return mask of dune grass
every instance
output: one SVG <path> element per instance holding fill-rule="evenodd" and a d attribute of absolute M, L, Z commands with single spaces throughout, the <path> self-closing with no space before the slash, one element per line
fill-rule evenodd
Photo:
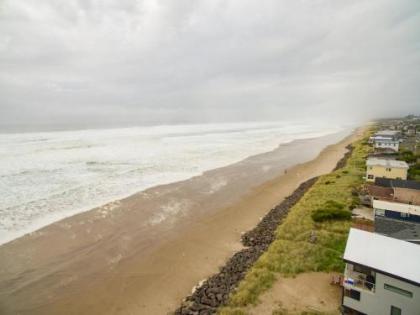
<path fill-rule="evenodd" d="M 314 271 L 322 271 L 326 272 L 337 271 L 341 272 L 345 267 L 341 257 L 344 251 L 348 233 L 351 224 L 350 220 L 338 220 L 330 219 L 320 222 L 315 222 L 312 217 L 313 213 L 329 204 L 329 206 L 334 205 L 342 211 L 349 211 L 354 205 L 354 191 L 362 185 L 365 172 L 365 160 L 370 148 L 366 142 L 371 132 L 367 132 L 365 138 L 353 143 L 354 150 L 348 160 L 345 167 L 320 177 L 312 187 L 290 211 L 286 218 L 276 231 L 276 238 L 265 253 L 261 256 L 248 273 L 235 292 L 231 295 L 228 305 L 220 310 L 219 314 L 226 315 L 239 314 L 245 314 L 246 307 L 257 303 L 260 294 L 270 288 L 276 279 L 276 273 L 285 276 L 293 276 L 299 273 Z"/>

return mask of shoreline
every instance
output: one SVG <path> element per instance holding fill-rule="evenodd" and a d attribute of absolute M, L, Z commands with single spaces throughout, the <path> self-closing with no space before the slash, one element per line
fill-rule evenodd
<path fill-rule="evenodd" d="M 19 239 L 0 247 L 0 309 L 6 314 L 18 311 L 23 314 L 59 314 L 64 312 L 72 314 L 106 313 L 119 314 L 162 314 L 174 310 L 195 284 L 212 274 L 235 252 L 242 247 L 239 241 L 241 233 L 256 225 L 260 217 L 290 193 L 302 182 L 309 177 L 331 171 L 356 132 L 335 144 L 330 145 L 319 154 L 315 148 L 320 142 L 316 139 L 282 146 L 277 155 L 269 153 L 224 169 L 210 172 L 176 185 L 183 185 L 183 195 L 177 190 L 179 201 L 209 188 L 209 177 L 217 178 L 223 173 L 227 178 L 234 177 L 234 182 L 221 187 L 218 193 L 186 205 L 195 210 L 193 215 L 181 207 L 175 215 L 181 219 L 154 225 L 153 232 L 148 224 L 134 224 L 143 218 L 136 209 L 139 205 L 132 197 L 122 200 L 123 206 L 119 205 L 102 215 L 99 210 L 80 214 L 43 229 L 36 235 Z M 286 175 L 282 173 L 280 165 L 275 171 L 269 170 L 266 178 L 260 178 L 261 183 L 253 186 L 255 179 L 251 174 L 245 174 L 244 169 L 261 174 L 261 166 L 272 160 L 278 161 L 286 152 L 293 155 L 288 157 L 291 162 L 297 162 L 293 152 L 310 160 L 289 168 Z M 171 197 L 170 190 L 175 188 L 173 184 L 154 190 L 137 194 L 135 199 L 141 198 L 145 209 L 152 198 Z M 221 200 L 229 199 L 228 206 L 217 207 Z M 88 234 L 85 230 L 86 224 L 92 229 Z M 89 242 L 90 235 L 98 236 Z M 248 191 L 242 187 L 254 187 Z M 151 232 L 146 236 L 143 232 Z"/>
<path fill-rule="evenodd" d="M 27 226 L 27 228 L 11 233 L 12 236 L 0 239 L 0 247 L 6 244 L 30 235 L 49 226 L 83 213 L 106 207 L 113 204 L 118 203 L 123 200 L 134 197 L 136 195 L 155 189 L 187 181 L 200 176 L 205 176 L 206 173 L 215 171 L 245 162 L 248 160 L 260 155 L 269 154 L 280 149 L 284 146 L 298 142 L 305 141 L 309 141 L 315 139 L 324 138 L 336 135 L 347 134 L 352 133 L 348 128 L 337 132 L 321 136 L 317 136 L 283 142 L 279 144 L 273 149 L 269 151 L 260 153 L 246 157 L 243 159 L 234 163 L 223 166 L 205 170 L 200 173 L 195 174 L 183 179 L 175 181 L 167 182 L 136 190 L 132 192 L 118 196 L 106 202 L 102 202 L 97 204 L 87 205 L 78 209 L 69 210 L 64 214 L 59 212 L 50 214 L 49 217 L 36 219 L 36 220 Z"/>

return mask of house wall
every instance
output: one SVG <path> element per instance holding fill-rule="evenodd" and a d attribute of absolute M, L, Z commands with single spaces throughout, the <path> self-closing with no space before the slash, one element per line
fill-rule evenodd
<path fill-rule="evenodd" d="M 420 190 L 411 189 L 405 188 L 394 187 L 394 200 L 400 202 L 406 203 L 410 203 L 416 205 L 420 205 Z"/>
<path fill-rule="evenodd" d="M 366 176 L 366 180 L 370 182 L 374 182 L 375 178 L 378 177 L 383 177 L 393 179 L 401 179 L 406 180 L 407 178 L 407 169 L 401 168 L 388 168 L 381 166 L 368 166 L 367 169 Z M 373 178 L 369 178 L 369 174 L 373 176 Z"/>
<path fill-rule="evenodd" d="M 410 214 L 403 212 L 389 210 L 385 210 L 384 213 L 384 217 L 395 219 L 403 221 L 416 223 L 420 223 L 420 216 L 416 215 Z M 375 214 L 377 215 L 380 210 L 381 212 L 381 208 L 379 211 L 375 210 Z"/>
<path fill-rule="evenodd" d="M 403 203 L 391 202 L 383 200 L 373 200 L 373 208 L 375 209 L 375 213 L 378 214 L 382 214 L 379 212 L 383 212 L 382 215 L 384 215 L 386 210 L 387 211 L 391 211 L 399 213 L 404 213 L 409 214 L 415 216 L 420 216 L 420 206 L 416 205 L 412 205 Z"/>
<path fill-rule="evenodd" d="M 375 292 L 371 292 L 363 290 L 356 290 L 361 292 L 360 301 L 355 300 L 349 297 L 343 296 L 343 304 L 344 305 L 360 312 L 370 315 L 385 315 L 390 314 L 391 306 L 397 307 L 401 309 L 403 315 L 420 315 L 420 287 L 385 275 L 377 272 L 376 275 L 376 281 Z M 391 285 L 395 287 L 409 291 L 413 293 L 413 297 L 411 298 L 392 291 L 390 291 L 384 288 L 385 284 Z"/>
<path fill-rule="evenodd" d="M 386 141 L 376 140 L 374 144 L 375 149 L 376 148 L 391 149 L 395 151 L 396 152 L 398 152 L 399 148 L 399 142 L 397 141 Z"/>

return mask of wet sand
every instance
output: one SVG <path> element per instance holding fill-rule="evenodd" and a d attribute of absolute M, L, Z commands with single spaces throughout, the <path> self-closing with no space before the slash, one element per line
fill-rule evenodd
<path fill-rule="evenodd" d="M 343 133 L 312 139 L 301 140 L 282 145 L 274 151 L 251 157 L 233 165 L 210 171 L 186 181 L 155 187 L 127 198 L 60 221 L 0 247 L 0 314 L 165 314 L 176 309 L 183 297 L 190 293 L 193 286 L 216 271 L 218 267 L 239 248 L 241 232 L 251 229 L 265 213 L 293 191 L 302 182 L 312 177 L 331 171 L 345 152 L 345 146 L 361 135 L 360 130 L 338 142 L 344 137 Z M 319 153 L 327 144 L 332 144 L 323 150 Z"/>

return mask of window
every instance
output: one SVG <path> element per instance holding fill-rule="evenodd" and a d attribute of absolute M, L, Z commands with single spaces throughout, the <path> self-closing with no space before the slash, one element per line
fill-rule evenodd
<path fill-rule="evenodd" d="M 405 213 L 401 212 L 400 215 L 400 217 L 405 218 L 407 218 L 411 215 L 409 213 Z"/>
<path fill-rule="evenodd" d="M 360 292 L 356 290 L 350 289 L 345 289 L 344 291 L 344 295 L 347 297 L 351 298 L 355 300 L 360 301 Z"/>
<path fill-rule="evenodd" d="M 391 306 L 391 310 L 390 314 L 393 315 L 401 315 L 402 313 L 401 309 L 397 307 L 393 306 Z"/>
<path fill-rule="evenodd" d="M 390 172 L 391 170 L 391 168 L 386 168 L 386 171 Z"/>
<path fill-rule="evenodd" d="M 368 175 L 368 179 L 373 179 L 375 177 L 372 175 Z"/>
<path fill-rule="evenodd" d="M 413 297 L 413 293 L 409 291 L 387 284 L 384 284 L 384 289 L 388 290 L 401 295 L 411 298 Z"/>
<path fill-rule="evenodd" d="M 353 266 L 353 270 L 357 272 L 362 273 L 368 275 L 372 274 L 371 273 L 371 268 L 360 265 L 354 264 Z"/>
<path fill-rule="evenodd" d="M 381 209 L 375 209 L 375 214 L 379 216 L 385 216 L 385 210 Z"/>

